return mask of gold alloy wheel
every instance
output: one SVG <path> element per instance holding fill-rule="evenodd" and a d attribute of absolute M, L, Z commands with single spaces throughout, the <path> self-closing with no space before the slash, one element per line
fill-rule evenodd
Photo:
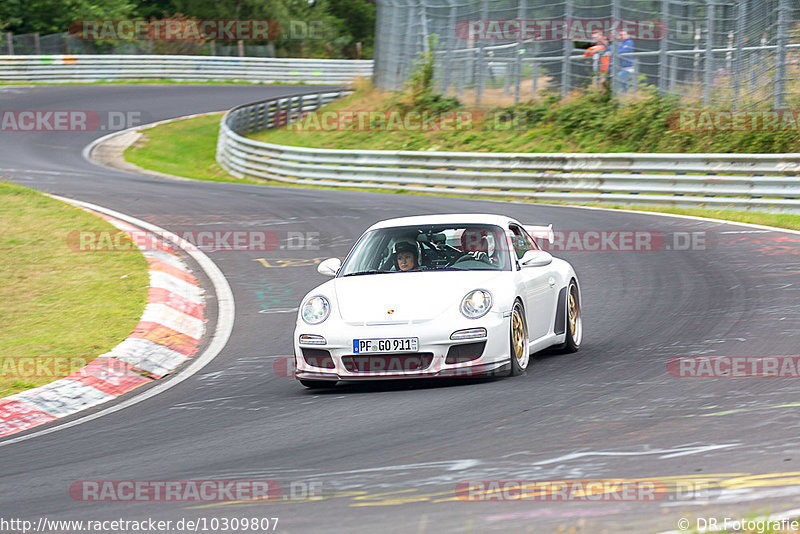
<path fill-rule="evenodd" d="M 568 299 L 568 318 L 570 333 L 573 340 L 576 344 L 579 344 L 581 340 L 581 324 L 579 300 L 577 286 L 573 284 L 570 288 Z"/>
<path fill-rule="evenodd" d="M 527 366 L 529 358 L 526 343 L 526 335 L 524 321 L 521 315 L 521 307 L 515 306 L 512 316 L 512 323 L 511 327 L 512 331 L 512 337 L 514 356 L 516 359 L 519 366 L 524 370 Z"/>

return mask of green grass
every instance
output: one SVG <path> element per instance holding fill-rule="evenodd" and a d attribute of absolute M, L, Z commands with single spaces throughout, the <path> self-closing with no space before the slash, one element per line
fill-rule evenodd
<path fill-rule="evenodd" d="M 491 195 L 457 195 L 445 192 L 416 192 L 404 190 L 383 189 L 378 186 L 372 188 L 338 187 L 297 185 L 283 182 L 253 179 L 243 180 L 230 176 L 216 163 L 215 154 L 220 114 L 180 120 L 145 130 L 146 137 L 125 152 L 126 160 L 141 167 L 178 176 L 207 180 L 328 189 L 368 191 L 401 194 L 408 194 L 522 202 L 536 202 L 532 199 L 526 200 L 513 197 L 500 197 Z M 608 205 L 596 203 L 584 203 L 583 205 L 622 209 L 630 209 L 714 218 L 800 230 L 800 215 L 746 211 L 664 207 Z M 267 137 L 272 143 L 291 144 L 292 132 L 276 130 Z M 348 103 L 340 101 L 333 104 L 340 107 Z"/>
<path fill-rule="evenodd" d="M 0 180 L 0 303 L 0 357 L 3 361 L 0 371 L 0 398 L 62 377 L 110 349 L 129 335 L 138 322 L 144 309 L 149 282 L 146 259 L 136 250 L 129 252 L 77 252 L 68 247 L 67 235 L 77 230 L 118 232 L 114 227 L 96 216 L 27 188 Z M 20 371 L 17 358 L 38 358 L 51 370 L 66 366 L 66 370 L 56 376 L 29 376 L 46 373 Z"/>
<path fill-rule="evenodd" d="M 145 130 L 141 139 L 125 151 L 124 156 L 126 160 L 140 167 L 172 175 L 201 180 L 216 181 L 226 181 L 233 179 L 218 164 L 215 159 L 217 132 L 222 114 L 213 114 L 169 123 Z M 246 183 L 259 183 L 253 180 L 237 180 Z"/>

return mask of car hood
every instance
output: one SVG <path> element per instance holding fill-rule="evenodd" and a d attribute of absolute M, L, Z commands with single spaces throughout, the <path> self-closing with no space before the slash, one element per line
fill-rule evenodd
<path fill-rule="evenodd" d="M 471 290 L 481 288 L 490 290 L 502 276 L 510 274 L 510 272 L 486 271 L 442 271 L 428 272 L 388 273 L 337 278 L 333 280 L 337 305 L 343 320 L 350 323 L 372 323 L 385 324 L 430 321 L 448 311 L 457 310 L 463 297 Z"/>

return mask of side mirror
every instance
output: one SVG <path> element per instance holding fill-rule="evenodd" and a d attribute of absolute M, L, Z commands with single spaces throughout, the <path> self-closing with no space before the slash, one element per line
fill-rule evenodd
<path fill-rule="evenodd" d="M 553 256 L 548 252 L 541 250 L 528 250 L 519 261 L 520 265 L 524 268 L 527 267 L 537 267 L 549 265 L 553 261 Z"/>
<path fill-rule="evenodd" d="M 337 273 L 341 266 L 341 260 L 338 258 L 330 258 L 321 262 L 318 266 L 318 272 L 323 275 L 332 277 L 336 276 Z"/>

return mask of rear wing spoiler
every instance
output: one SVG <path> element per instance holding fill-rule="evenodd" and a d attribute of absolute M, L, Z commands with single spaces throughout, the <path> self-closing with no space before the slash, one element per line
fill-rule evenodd
<path fill-rule="evenodd" d="M 542 239 L 546 239 L 548 243 L 552 244 L 554 240 L 554 232 L 552 223 L 545 225 L 523 225 L 524 229 L 533 237 L 538 240 Z"/>

